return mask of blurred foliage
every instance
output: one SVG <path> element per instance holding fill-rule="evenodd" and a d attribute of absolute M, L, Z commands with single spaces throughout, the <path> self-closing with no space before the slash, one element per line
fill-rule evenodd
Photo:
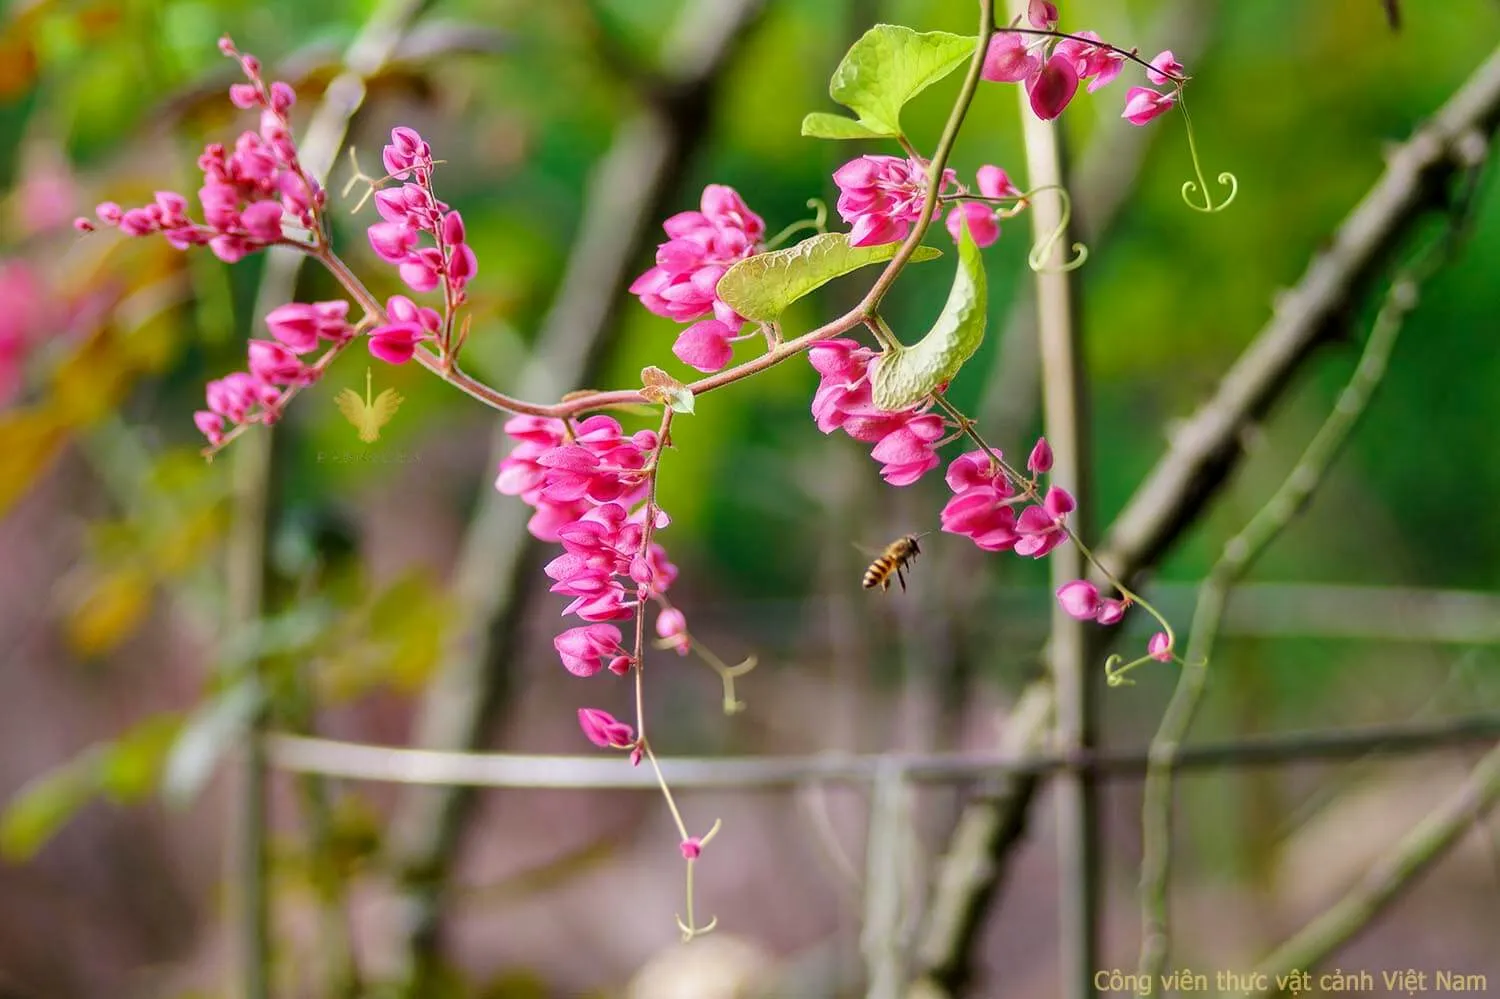
<path fill-rule="evenodd" d="M 2 256 L 28 269 L 17 292 L 7 285 L 0 328 L 26 347 L 14 393 L 0 380 L 0 517 L 13 514 L 70 453 L 91 485 L 81 562 L 52 591 L 56 625 L 73 655 L 107 664 L 125 653 L 164 593 L 212 623 L 221 610 L 230 462 L 202 463 L 191 418 L 207 381 L 242 366 L 261 261 L 234 266 L 106 232 L 80 239 L 66 224 L 98 201 L 145 202 L 156 189 L 196 190 L 195 154 L 246 124 L 221 97 L 233 74 L 213 43 L 225 31 L 300 90 L 299 115 L 315 104 L 372 1 L 19 0 L 0 16 L 0 185 L 6 189 Z M 1382 153 L 1445 100 L 1500 37 L 1500 9 L 1490 0 L 1423 5 L 1393 34 L 1375 0 L 1202 4 L 1214 31 L 1188 91 L 1207 171 L 1238 174 L 1239 201 L 1211 219 L 1185 209 L 1177 192 L 1190 173 L 1180 122 L 1170 115 L 1152 125 L 1154 143 L 1128 204 L 1078 273 L 1092 409 L 1096 525 L 1107 525 L 1184 418 L 1271 315 L 1276 299 L 1383 168 Z M 91 800 L 137 801 L 159 790 L 163 763 L 182 796 L 198 788 L 251 713 L 270 703 L 288 728 L 310 727 L 318 709 L 384 691 L 419 692 L 431 676 L 456 613 L 444 578 L 408 546 L 401 565 L 372 568 L 363 502 L 432 486 L 460 519 L 492 472 L 480 455 L 495 418 L 413 365 L 375 368 L 374 382 L 406 399 L 375 448 L 363 449 L 333 400 L 347 387 L 363 395 L 368 357 L 346 358 L 298 400 L 279 431 L 271 618 L 224 641 L 198 712 L 156 716 L 26 785 L 0 820 L 0 850 L 27 857 Z M 538 4 L 521 0 L 441 0 L 430 16 L 464 42 L 499 34 L 492 53 L 439 52 L 397 61 L 376 80 L 349 139 L 369 168 L 392 125 L 414 123 L 445 162 L 436 179 L 442 196 L 463 212 L 480 263 L 467 360 L 475 374 L 509 388 L 561 277 L 591 171 L 639 100 L 603 53 L 649 65 L 679 0 Z M 1467 252 L 1429 285 L 1370 413 L 1325 491 L 1257 569 L 1256 579 L 1494 589 L 1500 585 L 1500 452 L 1490 427 L 1500 419 L 1498 350 L 1500 210 L 1490 176 Z M 816 377 L 802 360 L 702 398 L 676 422 L 660 488 L 689 620 L 715 612 L 726 629 L 770 643 L 820 620 L 821 558 L 843 566 L 853 594 L 863 558 L 853 545 L 934 526 L 945 488 L 935 475 L 899 496 L 882 484 L 865 445 L 816 433 L 807 409 Z M 672 206 L 690 209 L 706 182 L 733 184 L 773 231 L 808 215 L 807 198 L 834 198 L 829 173 L 849 156 L 888 147 L 803 139 L 803 115 L 832 109 L 828 75 L 872 19 L 933 31 L 972 32 L 972 0 L 775 1 L 719 92 L 719 115 Z M 1309 727 L 1405 714 L 1452 669 L 1447 650 L 1418 657 L 1388 646 L 1291 636 L 1229 645 L 1224 662 L 1256 676 L 1252 691 L 1216 685 L 1206 714 L 1221 726 Z M 1166 580 L 1194 581 L 1285 472 L 1349 373 L 1355 344 L 1329 346 L 1265 427 L 1225 497 L 1167 561 Z M 997 332 L 1025 281 L 1029 228 L 1021 218 L 986 255 L 990 334 L 951 388 L 955 403 L 972 411 L 997 356 Z M 1023 181 L 1014 86 L 983 85 L 953 163 L 962 176 L 995 162 Z M 598 388 L 634 386 L 650 364 L 685 382 L 692 374 L 668 352 L 676 326 L 627 302 Z M 954 273 L 946 234 L 934 230 L 944 260 L 905 272 L 884 313 L 903 341 L 913 344 L 939 315 Z M 1063 19 L 1151 53 L 1170 42 L 1145 34 L 1164 5 L 1156 0 L 1068 0 Z M 372 211 L 335 198 L 335 238 L 380 298 L 402 289 L 364 244 Z M 1125 79 L 1074 104 L 1060 125 L 1075 150 L 1120 128 Z M 785 310 L 786 335 L 807 331 L 868 286 L 869 269 L 833 282 Z M 957 81 L 954 77 L 921 94 L 901 116 L 918 148 L 932 149 Z M 1139 700 L 1110 700 L 1114 727 L 1134 735 L 1151 723 L 1170 676 L 1143 676 Z M 357 804 L 334 803 L 335 853 L 353 868 L 373 846 Z M 1045 567 L 1002 556 L 984 562 L 988 581 L 1042 588 Z M 1034 661 L 1014 641 L 985 650 L 980 670 L 1012 680 Z M 335 296 L 334 282 L 309 268 L 297 290 L 302 301 Z M 790 648 L 766 664 L 822 668 L 821 652 Z M 450 447 L 467 447 L 468 477 L 437 469 Z M 541 994 L 520 977 L 491 986 L 493 996 Z M 858 470 L 847 504 L 821 479 Z M 264 662 L 266 690 L 246 686 L 244 664 Z M 1019 457 L 1036 427 L 998 445 Z M 338 192 L 349 166 L 342 158 L 328 187 Z M 1222 787 L 1194 804 L 1222 805 Z"/>

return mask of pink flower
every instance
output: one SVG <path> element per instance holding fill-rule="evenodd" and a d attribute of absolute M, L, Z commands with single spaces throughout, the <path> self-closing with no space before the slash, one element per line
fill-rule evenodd
<path fill-rule="evenodd" d="M 1011 180 L 1004 169 L 993 165 L 980 166 L 976 173 L 977 181 L 981 194 L 990 198 L 1020 198 L 1023 193 Z"/>
<path fill-rule="evenodd" d="M 1172 82 L 1172 77 L 1182 78 L 1186 75 L 1185 67 L 1177 60 L 1171 50 L 1164 50 L 1151 60 L 1150 64 L 1151 68 L 1145 73 L 1150 83 L 1157 85 L 1165 85 Z"/>
<path fill-rule="evenodd" d="M 926 166 L 918 162 L 893 156 L 867 155 L 848 162 L 834 172 L 833 177 L 841 192 L 837 205 L 841 218 L 852 226 L 848 242 L 853 246 L 868 246 L 900 241 L 906 237 L 911 225 L 920 215 L 926 195 Z M 942 186 L 944 190 L 956 180 L 956 173 L 945 169 Z"/>
<path fill-rule="evenodd" d="M 418 242 L 418 231 L 400 222 L 379 222 L 371 225 L 367 231 L 369 242 L 376 254 L 389 263 L 401 263 L 405 261 L 410 251 Z"/>
<path fill-rule="evenodd" d="M 732 358 L 731 338 L 735 333 L 730 327 L 716 319 L 708 319 L 697 322 L 686 328 L 678 337 L 672 348 L 674 354 L 686 364 L 702 372 L 715 372 L 726 366 Z"/>
<path fill-rule="evenodd" d="M 682 212 L 667 219 L 662 228 L 671 239 L 658 247 L 655 265 L 635 280 L 629 288 L 650 312 L 681 322 L 691 322 L 712 315 L 736 333 L 745 321 L 715 294 L 718 282 L 730 265 L 756 253 L 765 231 L 763 219 L 751 212 L 736 191 L 724 185 L 708 185 L 700 200 L 701 211 Z"/>
<path fill-rule="evenodd" d="M 995 489 L 980 487 L 957 494 L 946 503 L 940 514 L 941 530 L 948 533 L 970 537 L 978 548 L 989 551 L 1001 551 L 1014 548 L 1021 536 L 1016 532 L 1016 518 L 1014 510 Z"/>
<path fill-rule="evenodd" d="M 970 235 L 976 245 L 982 248 L 992 245 L 1000 237 L 1000 228 L 994 209 L 984 203 L 976 202 L 963 202 L 948 214 L 945 225 L 955 241 L 960 239 L 962 222 L 967 222 Z"/>
<path fill-rule="evenodd" d="M 981 75 L 984 80 L 995 82 L 1020 82 L 1030 77 L 1040 69 L 1041 60 L 1029 52 L 1026 41 L 1019 33 L 1001 30 L 991 37 Z"/>
<path fill-rule="evenodd" d="M 276 307 L 266 315 L 265 322 L 272 336 L 295 354 L 309 353 L 316 348 L 322 319 L 318 311 L 313 305 L 293 302 Z"/>
<path fill-rule="evenodd" d="M 676 649 L 679 655 L 686 655 L 689 650 L 690 641 L 687 632 L 687 624 L 684 614 L 676 608 L 666 608 L 658 614 L 655 625 L 658 636 L 664 640 L 663 647 Z"/>
<path fill-rule="evenodd" d="M 205 436 L 211 445 L 218 445 L 222 441 L 224 433 L 224 420 L 219 414 L 209 411 L 200 410 L 194 413 L 194 422 L 197 427 Z"/>
<path fill-rule="evenodd" d="M 403 364 L 412 359 L 418 343 L 431 337 L 416 322 L 399 322 L 386 324 L 370 331 L 368 346 L 372 355 L 390 364 Z"/>
<path fill-rule="evenodd" d="M 1100 596 L 1096 587 L 1085 580 L 1076 580 L 1063 584 L 1056 592 L 1060 604 L 1066 613 L 1078 620 L 1094 620 L 1100 608 Z"/>
<path fill-rule="evenodd" d="M 1078 73 L 1072 61 L 1055 52 L 1027 86 L 1032 110 L 1043 121 L 1056 119 L 1075 95 L 1079 81 Z"/>
<path fill-rule="evenodd" d="M 1102 598 L 1096 616 L 1097 623 L 1106 626 L 1111 626 L 1122 620 L 1129 605 L 1127 601 L 1110 598 Z"/>
<path fill-rule="evenodd" d="M 1067 536 L 1064 530 L 1065 516 L 1075 508 L 1075 501 L 1067 491 L 1058 487 L 1050 487 L 1047 492 L 1042 506 L 1030 506 L 1022 512 L 1017 521 L 1017 530 L 1022 536 L 1015 546 L 1016 554 L 1038 558 L 1043 557 L 1066 540 Z"/>
<path fill-rule="evenodd" d="M 1108 48 L 1094 31 L 1083 31 L 1075 38 L 1064 39 L 1057 44 L 1054 54 L 1071 61 L 1079 80 L 1090 79 L 1088 91 L 1092 93 L 1111 82 L 1118 76 L 1124 66 L 1125 56 Z"/>
<path fill-rule="evenodd" d="M 1027 466 L 1030 471 L 1036 474 L 1044 474 L 1050 471 L 1053 466 L 1054 458 L 1052 450 L 1044 437 L 1043 437 L 1038 439 L 1028 458 Z"/>
<path fill-rule="evenodd" d="M 1140 126 L 1144 125 L 1172 108 L 1176 101 L 1176 92 L 1163 93 L 1144 87 L 1135 87 L 1128 91 L 1125 107 L 1121 116 L 1135 125 Z"/>
<path fill-rule="evenodd" d="M 845 338 L 821 342 L 809 351 L 809 360 L 822 377 L 811 406 L 818 428 L 826 434 L 841 428 L 855 439 L 876 443 L 871 456 L 883 464 L 881 475 L 892 485 L 910 485 L 939 463 L 933 446 L 944 434 L 945 425 L 941 417 L 924 413 L 923 407 L 914 407 L 898 413 L 885 412 L 873 406 L 867 368 L 875 353 Z"/>
<path fill-rule="evenodd" d="M 601 748 L 631 748 L 635 743 L 634 731 L 632 727 L 616 719 L 608 713 L 599 709 L 583 708 L 578 711 L 579 722 L 583 732 L 590 741 Z"/>
<path fill-rule="evenodd" d="M 304 384 L 312 380 L 314 373 L 297 358 L 295 354 L 282 344 L 269 341 L 251 340 L 248 345 L 249 367 L 251 374 L 261 381 L 273 385 L 285 385 Z"/>
<path fill-rule="evenodd" d="M 1056 5 L 1045 0 L 1029 0 L 1027 13 L 1027 17 L 1031 25 L 1037 29 L 1048 30 L 1055 27 L 1059 18 L 1059 13 Z"/>
<path fill-rule="evenodd" d="M 574 674 L 583 677 L 593 676 L 613 658 L 626 653 L 621 645 L 622 634 L 617 627 L 607 624 L 589 624 L 564 631 L 554 638 L 554 645 L 564 667 Z"/>
<path fill-rule="evenodd" d="M 680 848 L 682 855 L 686 860 L 691 861 L 698 859 L 701 855 L 703 843 L 700 837 L 689 837 L 680 842 Z"/>
<path fill-rule="evenodd" d="M 1156 632 L 1148 642 L 1148 655 L 1153 659 L 1163 662 L 1171 662 L 1173 657 L 1171 641 L 1166 632 Z"/>

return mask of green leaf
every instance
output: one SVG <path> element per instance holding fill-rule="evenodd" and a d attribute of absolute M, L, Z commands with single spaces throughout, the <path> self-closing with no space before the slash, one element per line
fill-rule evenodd
<path fill-rule="evenodd" d="M 169 803 L 179 807 L 187 804 L 200 792 L 223 753 L 244 733 L 253 717 L 265 702 L 264 692 L 257 681 L 247 679 L 228 688 L 214 700 L 201 707 L 189 717 L 171 749 L 162 778 L 162 790 Z"/>
<path fill-rule="evenodd" d="M 901 246 L 898 242 L 864 247 L 850 247 L 846 233 L 827 233 L 814 236 L 792 247 L 751 256 L 735 263 L 720 279 L 715 292 L 740 315 L 751 321 L 768 322 L 776 320 L 789 305 L 831 280 L 870 264 L 890 260 Z M 914 263 L 941 257 L 941 251 L 919 245 L 911 258 Z"/>
<path fill-rule="evenodd" d="M 182 717 L 176 713 L 165 713 L 151 717 L 137 725 L 114 742 L 100 748 L 96 777 L 99 790 L 117 804 L 126 804 L 142 800 L 157 787 L 165 761 L 182 726 Z"/>
<path fill-rule="evenodd" d="M 872 399 L 878 409 L 890 412 L 900 411 L 915 405 L 944 383 L 951 381 L 966 361 L 975 353 L 983 339 L 987 317 L 987 288 L 982 256 L 965 223 L 962 227 L 958 250 L 959 265 L 947 302 L 932 329 L 918 344 L 884 352 L 871 363 Z"/>
<path fill-rule="evenodd" d="M 886 137 L 887 133 L 877 130 L 848 117 L 824 112 L 814 112 L 805 116 L 801 128 L 801 136 L 808 137 L 840 140 L 851 139 L 865 139 Z"/>
<path fill-rule="evenodd" d="M 919 33 L 907 27 L 879 24 L 867 31 L 849 50 L 835 71 L 830 83 L 830 94 L 834 100 L 854 111 L 867 135 L 839 134 L 839 138 L 901 135 L 900 113 L 903 106 L 917 94 L 945 77 L 973 55 L 977 41 L 976 37 L 939 32 Z"/>
<path fill-rule="evenodd" d="M 10 799 L 0 820 L 0 854 L 10 861 L 28 860 L 90 801 L 94 794 L 97 758 L 94 752 L 88 751 L 64 764 L 38 776 L 27 783 Z"/>
<path fill-rule="evenodd" d="M 694 396 L 691 390 L 659 368 L 650 365 L 641 372 L 643 386 L 642 394 L 645 398 L 665 405 L 675 413 L 692 414 L 694 410 Z"/>

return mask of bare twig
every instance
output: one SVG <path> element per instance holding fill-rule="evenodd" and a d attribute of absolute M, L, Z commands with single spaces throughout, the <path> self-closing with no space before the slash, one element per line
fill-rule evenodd
<path fill-rule="evenodd" d="M 1274 406 L 1317 346 L 1344 331 L 1353 305 L 1363 300 L 1372 281 L 1385 270 L 1389 259 L 1432 210 L 1442 210 L 1447 180 L 1473 158 L 1463 148 L 1488 140 L 1500 122 L 1500 52 L 1494 53 L 1432 119 L 1390 156 L 1385 173 L 1340 227 L 1329 246 L 1314 259 L 1298 285 L 1279 299 L 1275 315 L 1220 383 L 1216 393 L 1187 424 L 1111 526 L 1098 553 L 1102 562 L 1121 579 L 1131 581 L 1155 565 L 1167 548 L 1192 524 L 1240 461 L 1242 435 Z M 1002 783 L 993 800 L 972 802 L 958 832 L 963 833 L 968 819 L 993 835 L 952 841 L 947 862 L 959 870 L 988 871 L 988 878 L 973 878 L 970 891 L 938 898 L 955 911 L 929 913 L 929 925 L 953 927 L 961 932 L 941 946 L 943 966 L 961 963 L 976 940 L 980 915 L 1004 869 L 1004 857 L 1014 839 L 999 832 L 1018 829 L 1035 790 L 1035 779 L 1025 776 Z M 1043 746 L 1047 729 L 1036 725 L 1017 739 L 1030 750 Z M 1051 699 L 1051 687 L 1041 680 L 1022 696 Z M 1112 633 L 1095 632 L 1099 651 L 1106 647 Z"/>
<path fill-rule="evenodd" d="M 585 201 L 584 223 L 550 311 L 538 335 L 534 353 L 518 380 L 527 397 L 554 397 L 588 378 L 602 354 L 606 332 L 614 326 L 621 298 L 633 275 L 629 270 L 665 211 L 687 161 L 707 134 L 713 86 L 748 25 L 758 16 L 765 0 L 722 0 L 689 6 L 664 47 L 661 64 L 671 68 L 673 86 L 622 125 L 611 148 L 594 172 Z M 443 664 L 419 711 L 416 740 L 420 745 L 457 750 L 478 748 L 507 700 L 514 664 L 505 660 L 515 651 L 530 597 L 527 582 L 536 570 L 538 551 L 525 532 L 525 509 L 485 488 L 461 551 L 453 595 L 460 617 L 448 640 Z M 438 788 L 408 797 L 394 820 L 392 853 L 405 883 L 401 976 L 410 995 L 421 989 L 431 970 L 440 920 L 442 894 L 465 821 L 472 810 L 472 794 L 463 788 Z M 491 447 L 496 462 L 509 444 L 498 431 Z"/>
<path fill-rule="evenodd" d="M 673 787 L 685 790 L 731 787 L 743 790 L 789 789 L 811 782 L 870 782 L 883 765 L 912 783 L 997 782 L 1069 769 L 1091 772 L 1110 779 L 1141 779 L 1149 762 L 1148 749 L 1080 755 L 1055 752 L 1026 752 L 1017 744 L 1003 745 L 995 753 L 865 754 L 828 753 L 811 756 L 725 758 L 661 758 L 662 770 Z M 372 745 L 273 733 L 266 740 L 272 764 L 283 770 L 324 774 L 345 779 L 413 784 L 508 788 L 548 788 L 562 790 L 657 789 L 656 777 L 644 769 L 621 768 L 617 761 L 599 756 L 564 756 L 506 753 L 464 753 Z M 1445 747 L 1492 743 L 1500 734 L 1500 715 L 1476 715 L 1423 724 L 1405 723 L 1334 731 L 1286 733 L 1184 747 L 1177 760 L 1177 769 L 1262 766 L 1294 762 L 1356 759 L 1367 754 L 1400 754 Z M 1035 697 L 1018 705 L 1010 728 L 1018 734 L 1035 723 L 1030 712 L 1050 710 L 1050 698 Z"/>
<path fill-rule="evenodd" d="M 1084 378 L 1078 340 L 1076 287 L 1067 264 L 1073 242 L 1071 229 L 1060 229 L 1066 221 L 1061 192 L 1050 192 L 1037 198 L 1031 210 L 1034 239 L 1037 245 L 1061 230 L 1052 253 L 1035 275 L 1036 311 L 1045 434 L 1056 456 L 1050 479 L 1073 492 L 1080 505 L 1071 525 L 1081 535 L 1087 535 L 1092 496 Z M 1093 994 L 1092 977 L 1097 966 L 1099 888 L 1098 884 L 1097 793 L 1091 773 L 1067 772 L 1059 775 L 1056 800 L 1059 885 L 1060 994 L 1082 999 Z M 1074 618 L 1053 602 L 1048 656 L 1055 699 L 1054 743 L 1065 752 L 1087 752 L 1094 743 L 1096 722 L 1083 622 Z M 1067 187 L 1061 134 L 1054 124 L 1031 114 L 1029 92 L 1018 87 L 1029 187 Z M 1050 581 L 1054 589 L 1083 575 L 1085 563 L 1078 545 L 1070 543 L 1051 553 L 1049 560 Z M 961 990 L 969 971 L 966 963 L 952 963 L 945 984 L 954 993 Z M 1026 0 L 1011 0 L 1009 7 L 1015 20 L 1026 17 Z"/>
<path fill-rule="evenodd" d="M 1461 838 L 1477 819 L 1481 819 L 1500 802 L 1500 747 L 1494 748 L 1482 759 L 1459 789 L 1438 810 L 1425 817 L 1393 850 L 1378 861 L 1353 890 L 1263 961 L 1256 971 L 1265 976 L 1269 986 L 1257 995 L 1269 997 L 1285 994 L 1286 989 L 1277 985 L 1278 976 L 1284 980 L 1294 971 L 1308 970 L 1334 954 L 1344 944 L 1351 940 Z"/>

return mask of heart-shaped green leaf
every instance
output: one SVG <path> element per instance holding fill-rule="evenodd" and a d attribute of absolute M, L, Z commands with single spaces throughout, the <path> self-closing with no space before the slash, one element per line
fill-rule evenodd
<path fill-rule="evenodd" d="M 935 324 L 925 337 L 915 345 L 888 350 L 871 363 L 872 400 L 879 409 L 895 413 L 917 404 L 942 384 L 951 381 L 966 361 L 975 353 L 983 339 L 987 317 L 987 288 L 982 256 L 965 223 L 962 227 L 958 248 L 958 269 L 947 301 Z"/>
<path fill-rule="evenodd" d="M 815 122 L 804 120 L 802 133 L 831 138 L 864 138 L 901 135 L 900 114 L 902 107 L 918 93 L 942 79 L 974 54 L 977 38 L 941 32 L 920 33 L 903 26 L 879 24 L 871 28 L 851 47 L 831 77 L 830 94 L 834 100 L 856 112 L 859 121 L 839 130 L 821 117 Z M 822 131 L 809 132 L 809 125 Z"/>
<path fill-rule="evenodd" d="M 814 236 L 788 248 L 755 255 L 737 262 L 721 277 L 715 293 L 742 317 L 755 322 L 775 321 L 788 306 L 829 281 L 870 264 L 889 260 L 899 249 L 899 242 L 863 247 L 850 247 L 846 233 L 827 233 Z M 910 259 L 916 263 L 941 256 L 940 250 L 919 245 Z"/>

